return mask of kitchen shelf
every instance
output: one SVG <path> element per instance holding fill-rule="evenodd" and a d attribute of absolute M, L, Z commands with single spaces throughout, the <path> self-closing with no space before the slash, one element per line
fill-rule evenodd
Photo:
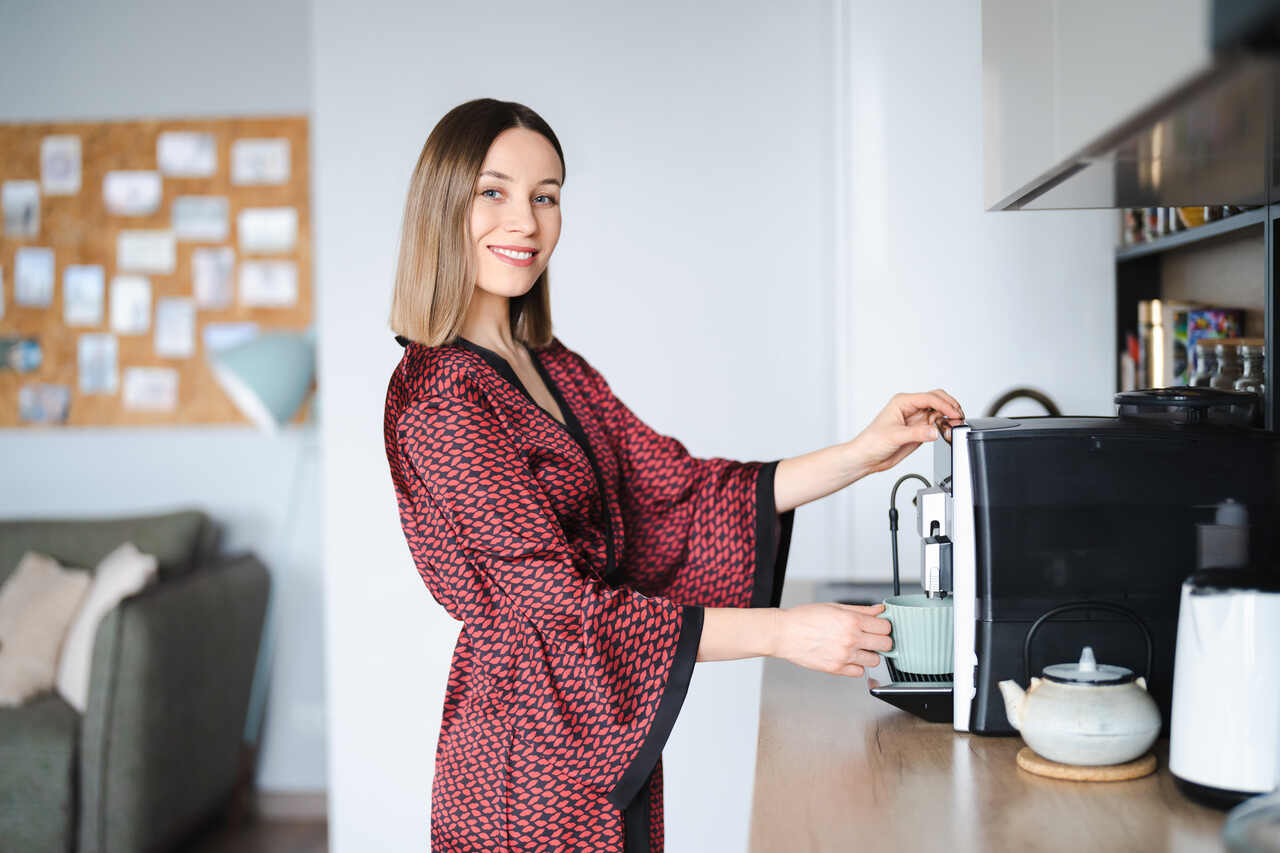
<path fill-rule="evenodd" d="M 1179 232 L 1167 235 L 1148 241 L 1118 248 L 1116 252 L 1116 262 L 1123 262 L 1183 247 L 1234 232 L 1257 226 L 1262 226 L 1268 215 L 1273 219 L 1280 217 L 1280 203 L 1266 207 L 1260 207 L 1239 213 L 1223 219 L 1210 222 Z"/>
<path fill-rule="evenodd" d="M 1140 301 L 1164 297 L 1164 266 L 1170 261 L 1169 251 L 1212 252 L 1225 243 L 1244 253 L 1261 252 L 1257 288 L 1262 298 L 1255 306 L 1256 319 L 1247 321 L 1247 335 L 1265 338 L 1265 362 L 1268 376 L 1280 362 L 1280 304 L 1277 300 L 1276 271 L 1280 263 L 1280 243 L 1277 239 L 1276 224 L 1280 217 L 1280 201 L 1145 243 L 1118 248 L 1115 253 L 1117 390 L 1119 385 L 1119 353 L 1123 351 L 1127 333 L 1136 332 L 1137 305 Z M 1280 432 L 1280 395 L 1274 382 L 1268 381 L 1264 400 L 1265 429 Z M 1212 302 L 1212 282 L 1206 282 L 1206 290 L 1203 301 Z M 1261 195 L 1275 197 L 1269 190 Z M 1237 307 L 1249 307 L 1232 302 Z"/>

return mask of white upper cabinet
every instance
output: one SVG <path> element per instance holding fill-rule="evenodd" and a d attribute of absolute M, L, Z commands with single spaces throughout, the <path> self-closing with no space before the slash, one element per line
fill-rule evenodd
<path fill-rule="evenodd" d="M 1115 195 L 1128 176 L 1115 174 L 1116 145 L 1139 131 L 1143 118 L 1160 112 L 1161 103 L 1210 76 L 1214 66 L 1210 0 L 982 0 L 984 156 L 984 202 L 987 209 L 1014 209 L 1022 207 L 1113 207 L 1124 203 Z M 1141 143 L 1132 152 L 1142 158 Z"/>

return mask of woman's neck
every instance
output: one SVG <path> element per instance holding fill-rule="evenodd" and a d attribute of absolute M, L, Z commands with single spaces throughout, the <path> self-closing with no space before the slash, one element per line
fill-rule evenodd
<path fill-rule="evenodd" d="M 476 286 L 460 335 L 476 344 L 493 350 L 505 356 L 515 356 L 520 348 L 513 337 L 509 316 L 509 297 L 487 292 Z"/>

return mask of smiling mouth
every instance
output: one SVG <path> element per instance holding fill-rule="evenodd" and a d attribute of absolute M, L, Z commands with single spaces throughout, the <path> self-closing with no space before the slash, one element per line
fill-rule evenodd
<path fill-rule="evenodd" d="M 516 266 L 523 267 L 531 265 L 538 251 L 530 249 L 524 250 L 509 249 L 504 247 L 488 246 L 487 248 L 500 260 L 505 263 Z"/>

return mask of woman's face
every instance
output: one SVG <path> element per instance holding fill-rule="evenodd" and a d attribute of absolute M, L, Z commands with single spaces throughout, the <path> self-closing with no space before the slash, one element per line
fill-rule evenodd
<path fill-rule="evenodd" d="M 528 292 L 546 267 L 559 236 L 561 226 L 560 195 L 563 176 L 559 158 L 549 141 L 539 133 L 523 128 L 510 128 L 495 138 L 483 162 L 470 213 L 470 232 L 472 236 L 478 287 L 496 295 L 516 297 Z"/>

